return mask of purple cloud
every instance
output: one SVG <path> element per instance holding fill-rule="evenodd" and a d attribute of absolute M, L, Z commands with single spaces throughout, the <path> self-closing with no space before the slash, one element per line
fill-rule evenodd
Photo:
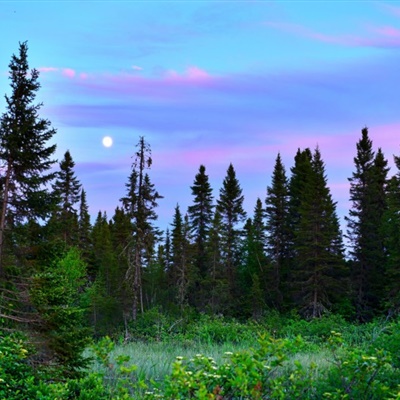
<path fill-rule="evenodd" d="M 349 34 L 334 35 L 330 34 L 326 34 L 312 30 L 304 25 L 279 22 L 264 22 L 265 26 L 314 40 L 337 45 L 353 47 L 370 47 L 385 48 L 400 47 L 400 30 L 391 26 L 375 27 L 370 27 L 369 32 L 364 36 Z"/>

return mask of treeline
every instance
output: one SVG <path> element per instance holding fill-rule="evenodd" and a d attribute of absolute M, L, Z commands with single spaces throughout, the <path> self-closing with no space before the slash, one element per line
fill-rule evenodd
<path fill-rule="evenodd" d="M 256 200 L 253 215 L 248 216 L 243 208 L 244 197 L 234 167 L 230 164 L 218 194 L 211 187 L 205 166 L 201 164 L 191 187 L 192 202 L 186 211 L 176 205 L 170 228 L 162 233 L 156 226 L 158 201 L 162 198 L 149 177 L 152 160 L 150 147 L 143 137 L 139 139 L 125 189 L 121 187 L 121 200 L 111 217 L 100 211 L 92 226 L 85 191 L 75 173 L 73 156 L 67 151 L 55 171 L 56 162 L 53 158 L 56 147 L 48 143 L 56 132 L 49 121 L 39 117 L 41 104 L 35 104 L 35 96 L 40 87 L 38 70 L 29 70 L 26 43 L 22 43 L 10 63 L 11 94 L 6 96 L 6 109 L 1 118 L 0 131 L 0 266 L 1 288 L 0 317 L 7 327 L 16 321 L 35 328 L 35 332 L 49 336 L 59 355 L 76 360 L 73 348 L 65 351 L 65 338 L 75 330 L 77 342 L 84 341 L 87 326 L 91 326 L 96 334 L 101 335 L 124 323 L 126 327 L 147 309 L 157 307 L 171 313 L 199 312 L 243 318 L 260 318 L 266 309 L 300 313 L 304 318 L 316 318 L 328 312 L 337 312 L 350 319 L 366 322 L 377 315 L 397 312 L 399 303 L 400 267 L 400 171 L 389 178 L 388 164 L 380 148 L 375 150 L 365 127 L 357 144 L 353 173 L 350 179 L 350 208 L 345 236 L 350 245 L 350 257 L 346 258 L 335 203 L 330 192 L 320 149 L 298 149 L 289 175 L 278 153 L 265 198 Z M 400 170 L 400 157 L 395 157 L 396 167 Z"/>

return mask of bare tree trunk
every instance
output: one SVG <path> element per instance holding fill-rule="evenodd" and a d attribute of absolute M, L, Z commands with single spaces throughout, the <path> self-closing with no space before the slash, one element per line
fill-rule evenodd
<path fill-rule="evenodd" d="M 9 194 L 9 190 L 11 174 L 11 162 L 10 159 L 7 165 L 7 171 L 3 191 L 3 198 L 1 214 L 0 219 L 0 277 L 4 276 L 3 259 L 3 254 L 4 234 L 6 222 L 7 210 L 8 200 Z"/>

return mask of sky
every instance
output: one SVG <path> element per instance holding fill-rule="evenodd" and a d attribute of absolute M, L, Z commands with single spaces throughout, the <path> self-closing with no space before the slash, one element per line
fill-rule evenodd
<path fill-rule="evenodd" d="M 400 155 L 400 2 L 378 1 L 118 1 L 0 1 L 0 94 L 10 93 L 8 67 L 12 54 L 17 53 L 19 42 L 28 41 L 30 67 L 39 70 L 41 87 L 37 98 L 44 103 L 39 115 L 50 120 L 57 133 L 55 137 L 58 161 L 68 149 L 76 163 L 75 171 L 86 192 L 91 214 L 105 210 L 110 218 L 123 195 L 139 137 L 143 135 L 152 148 L 153 164 L 149 174 L 159 193 L 164 196 L 158 207 L 159 227 L 164 230 L 171 223 L 176 204 L 184 213 L 192 201 L 191 187 L 200 165 L 204 164 L 217 199 L 229 164 L 233 164 L 245 198 L 245 208 L 251 217 L 258 196 L 264 201 L 278 152 L 289 176 L 297 148 L 319 148 L 326 165 L 327 178 L 341 221 L 350 208 L 348 179 L 354 170 L 354 159 L 362 128 L 367 126 L 375 149 L 381 147 L 392 168 L 389 174 L 395 174 L 393 154 Z M 113 137 L 113 146 L 107 148 L 102 145 L 103 136 Z M 0 111 L 4 110 L 5 101 L 0 97 Z"/>

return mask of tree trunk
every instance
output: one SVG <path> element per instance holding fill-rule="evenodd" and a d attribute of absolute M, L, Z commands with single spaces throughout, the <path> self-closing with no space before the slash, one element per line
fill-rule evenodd
<path fill-rule="evenodd" d="M 4 276 L 3 259 L 3 254 L 4 234 L 6 222 L 7 210 L 9 190 L 11 174 L 11 162 L 9 159 L 7 166 L 7 170 L 6 175 L 3 192 L 3 198 L 1 214 L 0 219 L 0 277 Z"/>

